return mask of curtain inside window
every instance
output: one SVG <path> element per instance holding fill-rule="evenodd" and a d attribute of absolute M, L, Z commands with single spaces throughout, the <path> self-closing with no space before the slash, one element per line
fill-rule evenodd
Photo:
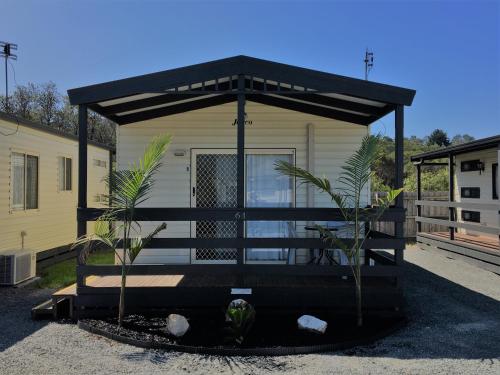
<path fill-rule="evenodd" d="M 24 174 L 25 166 L 25 155 L 18 153 L 12 153 L 11 166 L 12 170 L 11 172 L 12 194 L 12 209 L 24 209 L 24 188 L 25 172 Z"/>
<path fill-rule="evenodd" d="M 275 169 L 275 164 L 279 159 L 290 163 L 294 162 L 292 154 L 248 154 L 246 157 L 246 167 L 247 171 L 246 182 L 246 207 L 293 207 L 293 179 L 288 176 L 284 176 L 278 173 Z M 257 238 L 290 237 L 291 222 L 283 221 L 246 221 L 246 233 L 249 238 Z M 258 249 L 246 248 L 246 261 L 283 261 L 287 259 L 288 249 L 267 248 L 263 249 Z"/>
<path fill-rule="evenodd" d="M 39 157 L 28 155 L 26 157 L 26 209 L 34 209 L 38 208 L 38 158 Z"/>

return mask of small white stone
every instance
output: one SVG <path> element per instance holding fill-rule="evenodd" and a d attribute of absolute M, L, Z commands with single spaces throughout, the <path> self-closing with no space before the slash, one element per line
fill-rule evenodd
<path fill-rule="evenodd" d="M 187 320 L 184 316 L 176 314 L 170 314 L 167 318 L 166 332 L 176 337 L 182 337 L 188 330 L 190 326 Z"/>
<path fill-rule="evenodd" d="M 315 317 L 310 315 L 302 315 L 297 321 L 299 329 L 324 334 L 327 328 L 328 323 Z"/>

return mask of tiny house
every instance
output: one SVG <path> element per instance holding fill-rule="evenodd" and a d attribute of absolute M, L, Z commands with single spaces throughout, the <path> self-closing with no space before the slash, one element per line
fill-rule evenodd
<path fill-rule="evenodd" d="M 314 223 L 342 225 L 342 215 L 327 197 L 289 177 L 279 175 L 274 168 L 275 161 L 284 160 L 336 181 L 346 159 L 358 149 L 364 136 L 370 133 L 370 124 L 391 112 L 395 112 L 397 186 L 402 186 L 404 106 L 410 106 L 416 91 L 244 56 L 230 58 L 69 90 L 70 102 L 79 107 L 81 154 L 86 150 L 87 111 L 92 110 L 117 123 L 117 168 L 127 168 L 129 163 L 137 159 L 154 136 L 167 133 L 174 138 L 157 176 L 151 198 L 136 211 L 143 228 L 162 221 L 167 222 L 168 228 L 144 250 L 130 270 L 127 308 L 130 312 L 171 307 L 221 306 L 240 295 L 257 306 L 282 307 L 330 307 L 351 309 L 355 303 L 351 280 L 345 280 L 351 271 L 337 251 L 324 267 L 318 260 L 318 253 L 324 253 L 325 244 L 311 228 Z M 395 222 L 396 237 L 375 233 L 365 242 L 363 275 L 368 278 L 365 303 L 368 309 L 398 311 L 402 304 L 401 272 L 404 244 L 402 228 L 405 216 L 401 198 L 380 220 Z M 98 310 L 107 311 L 117 303 L 119 266 L 93 266 L 79 263 L 77 273 L 76 303 L 80 317 Z M 87 173 L 84 165 L 79 171 L 79 234 L 85 233 L 87 221 L 95 220 L 101 212 L 86 201 Z M 369 188 L 364 191 L 363 205 L 371 205 Z M 377 249 L 390 249 L 390 256 L 380 255 Z"/>
<path fill-rule="evenodd" d="M 491 271 L 500 274 L 500 246 L 499 242 L 500 228 L 500 211 L 498 166 L 500 159 L 500 135 L 499 135 L 413 156 L 411 160 L 417 165 L 417 208 L 420 216 L 416 218 L 418 225 L 417 241 L 422 248 L 433 248 L 443 252 L 448 256 L 458 258 L 474 264 Z M 440 166 L 447 167 L 449 172 L 449 198 L 448 202 L 421 200 L 421 192 L 420 181 L 423 169 L 430 166 Z M 423 206 L 445 207 L 449 209 L 449 217 L 425 217 L 421 216 Z M 443 228 L 439 231 L 423 232 L 421 223 L 439 225 Z"/>
<path fill-rule="evenodd" d="M 12 255 L 23 253 L 30 253 L 37 259 L 40 265 L 59 258 L 68 252 L 77 235 L 76 211 L 77 205 L 77 195 L 78 137 L 43 125 L 17 117 L 0 111 L 0 254 L 7 252 Z M 103 207 L 104 197 L 108 192 L 103 178 L 109 174 L 111 147 L 89 141 L 88 154 L 88 200 L 97 207 Z M 88 230 L 93 230 L 90 222 Z"/>

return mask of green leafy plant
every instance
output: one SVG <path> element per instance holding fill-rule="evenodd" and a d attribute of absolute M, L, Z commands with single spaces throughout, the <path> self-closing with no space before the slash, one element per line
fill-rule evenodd
<path fill-rule="evenodd" d="M 377 150 L 378 142 L 376 137 L 366 136 L 362 141 L 360 148 L 348 159 L 343 167 L 337 182 L 338 186 L 334 188 L 327 177 L 316 177 L 309 172 L 292 164 L 282 161 L 276 162 L 276 169 L 282 174 L 295 177 L 302 183 L 314 185 L 319 190 L 329 195 L 332 201 L 339 209 L 346 225 L 337 232 L 333 232 L 321 225 L 315 225 L 322 237 L 332 247 L 340 249 L 346 256 L 354 278 L 356 289 L 357 325 L 361 327 L 363 323 L 362 308 L 362 300 L 361 255 L 364 242 L 369 237 L 370 231 L 365 224 L 371 221 L 377 221 L 403 189 L 389 189 L 384 197 L 378 199 L 373 207 L 362 207 L 362 195 L 373 174 L 372 167 L 377 158 Z"/>
<path fill-rule="evenodd" d="M 171 136 L 163 135 L 154 138 L 146 149 L 142 157 L 137 162 L 130 164 L 129 169 L 113 171 L 106 181 L 111 185 L 113 194 L 108 197 L 110 207 L 96 220 L 93 233 L 77 239 L 73 246 L 83 246 L 80 256 L 80 262 L 85 263 L 94 245 L 104 246 L 113 250 L 121 266 L 121 281 L 119 307 L 119 325 L 122 326 L 125 310 L 125 293 L 127 273 L 139 254 L 151 241 L 158 233 L 166 229 L 166 223 L 161 223 L 151 233 L 144 237 L 134 234 L 141 231 L 141 226 L 136 220 L 136 208 L 147 200 L 154 185 L 154 176 L 161 166 L 161 161 L 171 140 Z"/>
<path fill-rule="evenodd" d="M 226 311 L 226 321 L 229 325 L 226 329 L 227 336 L 226 337 L 226 341 L 236 342 L 241 345 L 254 323 L 256 312 L 252 305 L 241 299 L 237 299 L 230 303 Z"/>

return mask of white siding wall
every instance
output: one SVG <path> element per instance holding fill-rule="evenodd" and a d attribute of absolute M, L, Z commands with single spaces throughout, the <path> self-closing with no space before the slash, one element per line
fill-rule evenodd
<path fill-rule="evenodd" d="M 499 200 L 492 199 L 492 164 L 499 162 L 499 154 L 496 148 L 486 150 L 473 152 L 456 156 L 455 177 L 455 199 L 459 202 L 466 202 L 486 204 L 491 204 L 491 209 L 487 210 L 466 209 L 480 212 L 481 224 L 489 226 L 500 226 L 499 215 Z M 481 160 L 485 165 L 485 170 L 480 173 L 479 171 L 461 172 L 461 161 L 476 160 Z M 462 187 L 480 187 L 480 198 L 460 198 L 460 192 Z M 487 236 L 488 234 L 462 229 L 459 231 L 472 234 L 478 234 Z M 457 216 L 458 221 L 462 222 L 461 217 L 461 209 L 457 209 Z"/>
<path fill-rule="evenodd" d="M 37 252 L 73 243 L 76 237 L 76 214 L 78 183 L 78 145 L 76 141 L 20 125 L 18 130 L 15 134 L 8 136 L 0 136 L 0 251 L 22 249 L 21 232 L 26 232 L 23 247 Z M 11 172 L 10 168 L 12 152 L 18 152 L 32 154 L 39 157 L 39 206 L 37 210 L 19 211 L 12 211 L 11 206 Z M 109 151 L 93 146 L 89 146 L 88 153 L 88 198 L 89 206 L 99 207 L 100 203 L 94 203 L 94 196 L 98 194 L 107 194 L 106 187 L 103 179 L 109 168 L 97 167 L 93 166 L 93 159 L 100 159 L 109 162 Z M 59 171 L 58 158 L 62 156 L 72 158 L 72 191 L 59 191 L 58 181 Z M 17 125 L 0 119 L 0 128 L 3 132 L 8 134 L 16 131 Z M 89 230 L 93 226 L 89 222 Z"/>
<path fill-rule="evenodd" d="M 232 125 L 236 116 L 236 103 L 223 105 L 123 126 L 119 127 L 117 135 L 117 158 L 118 168 L 126 168 L 129 163 L 140 157 L 145 147 L 155 135 L 168 133 L 174 137 L 156 180 L 156 184 L 151 199 L 143 206 L 152 207 L 190 207 L 190 150 L 197 148 L 236 148 L 236 128 Z M 315 151 L 314 156 L 315 174 L 324 174 L 334 181 L 337 176 L 343 163 L 359 146 L 361 140 L 370 130 L 366 127 L 249 102 L 246 107 L 247 119 L 253 123 L 246 126 L 246 148 L 290 148 L 296 150 L 296 164 L 306 169 L 307 143 L 307 124 L 314 124 Z M 147 249 L 142 252 L 136 263 L 190 263 L 190 254 L 188 249 L 180 249 L 171 251 L 158 249 Z M 186 222 L 170 222 L 166 231 L 161 234 L 162 237 L 190 237 L 190 224 Z M 307 206 L 306 187 L 297 185 L 296 198 L 296 207 L 303 207 Z M 316 193 L 314 201 L 317 207 L 332 207 L 328 197 Z M 186 150 L 185 157 L 173 156 L 174 150 Z M 303 235 L 303 223 L 297 223 L 297 231 Z M 305 260 L 304 253 L 298 251 L 298 262 Z M 151 226 L 144 226 L 145 231 L 151 229 Z M 367 203 L 369 195 L 367 190 L 366 195 Z"/>

